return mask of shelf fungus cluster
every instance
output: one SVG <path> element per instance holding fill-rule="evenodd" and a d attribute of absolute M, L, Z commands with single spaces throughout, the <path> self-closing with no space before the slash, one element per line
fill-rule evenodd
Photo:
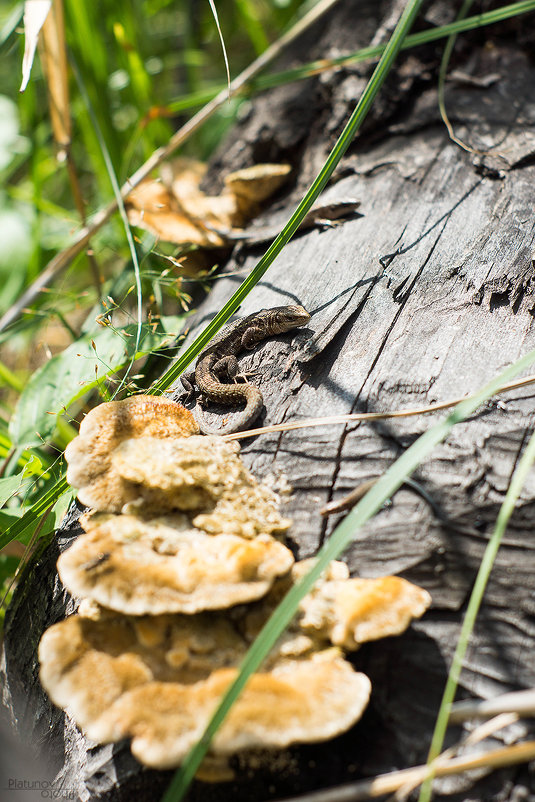
<path fill-rule="evenodd" d="M 206 172 L 206 164 L 182 157 L 162 166 L 158 179 L 150 178 L 146 179 L 130 192 L 126 200 L 127 215 L 131 224 L 146 229 L 162 240 L 178 244 L 190 243 L 204 249 L 224 247 L 232 241 L 233 236 L 243 234 L 242 228 L 257 214 L 262 206 L 290 177 L 291 167 L 287 164 L 257 164 L 234 172 L 225 176 L 223 192 L 215 196 L 206 195 L 200 187 Z"/>
<path fill-rule="evenodd" d="M 69 483 L 78 488 L 79 500 L 93 508 L 81 518 L 85 531 L 58 560 L 58 572 L 67 589 L 82 601 L 76 614 L 46 630 L 39 647 L 41 681 L 54 703 L 66 710 L 91 739 L 103 743 L 130 737 L 135 757 L 154 768 L 176 767 L 203 732 L 225 690 L 234 679 L 243 656 L 280 599 L 307 570 L 310 561 L 297 562 L 281 540 L 291 522 L 281 516 L 276 495 L 255 480 L 241 462 L 238 446 L 221 438 L 200 436 L 191 414 L 178 405 L 163 399 L 140 396 L 102 405 L 88 414 L 67 451 Z M 239 751 L 280 749 L 294 743 L 326 740 L 349 729 L 361 716 L 369 700 L 370 680 L 344 659 L 344 650 L 355 650 L 363 642 L 401 633 L 431 602 L 427 592 L 400 578 L 354 579 L 343 563 L 334 562 L 301 603 L 294 621 L 236 702 L 211 744 L 212 759 L 222 762 Z"/>

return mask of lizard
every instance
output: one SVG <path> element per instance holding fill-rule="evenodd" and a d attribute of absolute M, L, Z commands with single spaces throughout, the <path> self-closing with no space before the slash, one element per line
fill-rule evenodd
<path fill-rule="evenodd" d="M 263 404 L 263 399 L 260 389 L 248 382 L 241 384 L 221 381 L 225 378 L 235 380 L 238 376 L 237 356 L 241 351 L 253 349 L 256 344 L 265 339 L 305 325 L 310 319 L 310 314 L 300 305 L 288 305 L 259 311 L 233 322 L 219 333 L 199 355 L 194 371 L 181 377 L 181 381 L 189 396 L 193 393 L 193 385 L 196 384 L 201 393 L 202 402 L 209 400 L 230 405 L 245 401 L 246 406 L 237 419 L 221 429 L 212 429 L 204 421 L 199 402 L 197 403 L 196 412 L 202 434 L 229 434 L 247 428 L 260 414 Z"/>

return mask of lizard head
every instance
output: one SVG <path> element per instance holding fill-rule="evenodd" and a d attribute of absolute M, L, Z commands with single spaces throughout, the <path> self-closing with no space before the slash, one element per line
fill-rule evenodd
<path fill-rule="evenodd" d="M 310 319 L 310 315 L 301 305 L 288 305 L 290 306 L 278 307 L 271 310 L 273 317 L 273 327 L 277 329 L 279 334 L 289 331 L 294 328 L 306 325 Z"/>

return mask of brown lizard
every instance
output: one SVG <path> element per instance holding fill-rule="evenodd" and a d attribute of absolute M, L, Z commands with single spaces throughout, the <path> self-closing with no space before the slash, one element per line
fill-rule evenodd
<path fill-rule="evenodd" d="M 225 382 L 220 379 L 236 379 L 238 375 L 237 355 L 244 350 L 252 349 L 257 343 L 269 337 L 284 333 L 294 328 L 304 326 L 310 319 L 310 314 L 300 305 L 290 305 L 262 310 L 233 322 L 219 333 L 199 355 L 194 372 L 181 377 L 182 384 L 189 394 L 193 393 L 193 382 L 198 386 L 203 403 L 208 400 L 230 405 L 245 401 L 245 408 L 236 420 L 222 429 L 213 429 L 204 422 L 198 403 L 196 410 L 200 428 L 203 434 L 228 434 L 248 428 L 260 413 L 263 405 L 263 398 L 260 389 L 246 381 L 242 384 Z"/>

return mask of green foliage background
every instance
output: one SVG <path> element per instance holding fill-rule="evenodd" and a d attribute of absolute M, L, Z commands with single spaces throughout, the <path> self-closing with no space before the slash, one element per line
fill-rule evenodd
<path fill-rule="evenodd" d="M 175 111 L 186 98 L 190 102 L 224 79 L 224 63 L 219 39 L 208 2 L 177 0 L 123 0 L 88 3 L 65 0 L 65 24 L 70 57 L 76 65 L 96 115 L 120 184 L 159 146 L 164 144 L 185 118 Z M 0 257 L 0 314 L 38 274 L 54 253 L 65 245 L 78 220 L 65 167 L 55 159 L 46 88 L 39 59 L 35 60 L 28 89 L 19 96 L 23 44 L 22 27 L 22 3 L 3 2 L 0 11 L 0 231 L 7 246 Z M 221 0 L 217 5 L 233 74 L 237 74 L 287 23 L 302 0 L 277 3 Z M 70 93 L 73 124 L 72 153 L 89 213 L 104 205 L 112 196 L 109 178 L 95 130 L 71 73 Z M 232 122 L 240 104 L 234 101 L 223 108 L 186 148 L 186 152 L 205 159 Z M 85 275 L 86 261 L 82 256 L 72 268 L 70 279 L 56 288 L 52 305 L 68 311 L 79 299 L 77 290 L 91 295 L 90 283 Z M 103 267 L 111 269 L 119 253 L 124 253 L 124 233 L 117 222 L 92 244 Z"/>
<path fill-rule="evenodd" d="M 66 37 L 70 64 L 69 87 L 72 124 L 72 156 L 88 218 L 114 197 L 101 143 L 105 143 L 117 181 L 122 184 L 191 114 L 225 79 L 224 58 L 209 2 L 176 0 L 105 0 L 95 4 L 64 0 Z M 82 415 L 87 398 L 107 400 L 117 388 L 120 377 L 106 382 L 132 355 L 136 310 L 134 270 L 122 222 L 117 214 L 90 242 L 100 277 L 95 281 L 94 264 L 82 253 L 0 339 L 0 477 L 19 476 L 18 486 L 5 500 L 0 532 L 31 503 L 39 502 L 62 475 L 61 451 L 77 430 L 73 417 Z M 0 216 L 0 317 L 12 306 L 81 225 L 65 160 L 57 157 L 50 118 L 46 80 L 37 54 L 26 92 L 19 94 L 24 40 L 21 2 L 4 1 L 0 8 Z M 222 0 L 216 4 L 233 76 L 238 73 L 286 27 L 302 1 Z M 144 317 L 153 316 L 145 325 L 136 354 L 157 352 L 174 343 L 184 325 L 185 296 L 178 281 L 162 271 L 162 261 L 151 252 L 153 241 L 146 235 L 139 244 Z M 246 99 L 229 101 L 181 152 L 205 160 L 235 119 Z M 100 141 L 83 94 L 87 95 L 101 132 Z M 130 375 L 130 390 L 143 386 L 143 375 L 137 383 Z M 150 358 L 143 368 L 146 376 L 150 368 Z"/>

